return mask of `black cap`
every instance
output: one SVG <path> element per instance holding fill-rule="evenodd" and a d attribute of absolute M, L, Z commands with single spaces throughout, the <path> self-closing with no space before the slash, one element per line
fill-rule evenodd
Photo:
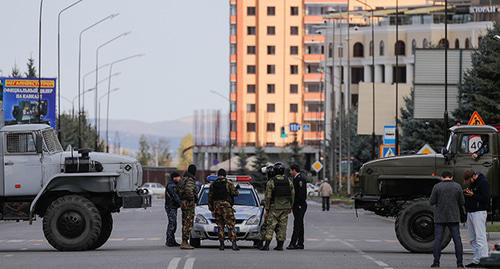
<path fill-rule="evenodd" d="M 174 171 L 174 173 L 173 171 L 170 175 L 171 178 L 180 177 L 180 174 L 179 173 Z"/>
<path fill-rule="evenodd" d="M 217 176 L 222 177 L 226 177 L 227 173 L 226 174 L 226 170 L 222 169 L 219 169 L 217 173 Z"/>
<path fill-rule="evenodd" d="M 192 174 L 190 175 L 194 176 L 196 175 L 196 171 L 197 169 L 195 165 L 193 164 L 192 164 L 188 166 L 188 170 L 187 170 L 189 174 Z"/>

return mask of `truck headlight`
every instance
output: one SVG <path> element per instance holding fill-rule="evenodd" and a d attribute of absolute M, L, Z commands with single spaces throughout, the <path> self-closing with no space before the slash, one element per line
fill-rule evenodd
<path fill-rule="evenodd" d="M 208 222 L 206 218 L 199 214 L 195 216 L 194 222 L 197 224 L 208 224 Z"/>
<path fill-rule="evenodd" d="M 258 216 L 255 215 L 251 216 L 251 217 L 247 219 L 246 224 L 249 225 L 258 225 L 260 220 Z"/>

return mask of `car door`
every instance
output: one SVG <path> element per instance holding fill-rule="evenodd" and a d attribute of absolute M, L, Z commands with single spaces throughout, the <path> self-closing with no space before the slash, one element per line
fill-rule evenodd
<path fill-rule="evenodd" d="M 5 196 L 34 196 L 41 190 L 42 184 L 42 175 L 41 154 L 37 154 L 35 143 L 35 135 L 31 132 L 15 132 L 11 133 L 6 133 L 4 140 L 4 180 Z"/>
<path fill-rule="evenodd" d="M 466 170 L 470 169 L 483 174 L 491 180 L 493 178 L 494 166 L 494 159 L 492 147 L 494 146 L 492 142 L 492 134 L 461 134 L 458 139 L 457 152 L 455 159 L 455 165 L 454 170 L 455 180 L 463 185 L 463 175 Z M 472 154 L 482 147 L 486 142 L 486 149 L 483 155 L 477 160 L 472 157 Z"/>

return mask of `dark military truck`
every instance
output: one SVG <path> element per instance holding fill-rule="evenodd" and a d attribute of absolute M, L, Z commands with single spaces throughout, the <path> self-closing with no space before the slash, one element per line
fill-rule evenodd
<path fill-rule="evenodd" d="M 457 183 L 463 184 L 463 174 L 466 169 L 473 169 L 487 176 L 490 185 L 492 197 L 491 216 L 498 215 L 500 208 L 500 166 L 499 162 L 500 146 L 500 132 L 492 126 L 455 126 L 450 129 L 451 133 L 447 146 L 443 148 L 440 154 L 402 156 L 376 160 L 364 164 L 360 170 L 360 192 L 355 195 L 355 208 L 371 211 L 378 215 L 386 217 L 395 217 L 395 231 L 398 239 L 402 246 L 412 252 L 431 252 L 434 238 L 433 209 L 428 202 L 433 187 L 440 179 L 439 175 L 446 170 L 452 172 Z M 442 246 L 446 247 L 452 238 L 446 229 Z M 480 150 L 480 157 L 476 160 L 471 155 Z"/>

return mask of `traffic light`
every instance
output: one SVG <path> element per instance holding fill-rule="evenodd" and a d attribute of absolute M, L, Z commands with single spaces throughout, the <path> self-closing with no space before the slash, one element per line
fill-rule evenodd
<path fill-rule="evenodd" d="M 286 138 L 287 136 L 286 132 L 285 131 L 285 127 L 281 127 L 281 138 Z"/>

